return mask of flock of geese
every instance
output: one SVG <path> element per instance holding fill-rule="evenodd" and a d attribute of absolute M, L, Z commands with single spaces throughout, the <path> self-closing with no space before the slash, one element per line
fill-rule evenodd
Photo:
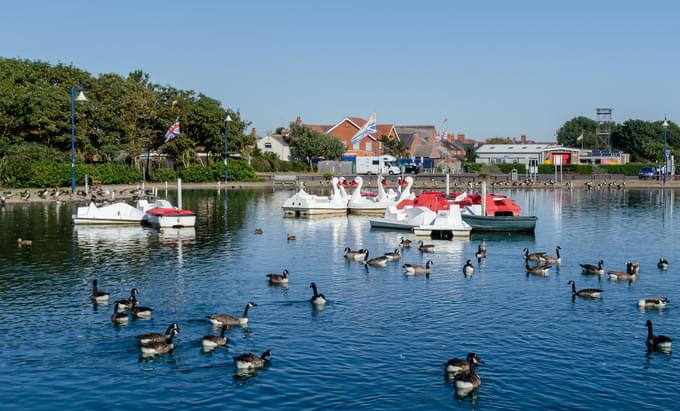
<path fill-rule="evenodd" d="M 465 395 L 481 386 L 481 379 L 476 368 L 483 362 L 477 353 L 471 352 L 464 358 L 452 358 L 444 364 L 446 378 L 452 381 L 459 395 Z M 371 259 L 368 249 L 353 250 L 349 247 L 344 248 L 344 258 L 349 261 L 355 261 L 367 267 L 385 267 L 388 262 L 400 260 L 403 249 L 416 248 L 422 253 L 434 253 L 435 244 L 427 244 L 422 241 L 417 242 L 401 237 L 398 248 Z M 247 303 L 241 316 L 235 316 L 224 314 L 214 314 L 209 317 L 210 324 L 220 328 L 220 334 L 204 336 L 201 341 L 203 349 L 207 351 L 226 345 L 229 341 L 224 332 L 231 327 L 248 325 L 248 311 L 258 305 L 253 301 Z M 148 333 L 137 336 L 142 356 L 154 356 L 169 353 L 174 349 L 173 338 L 181 331 L 177 323 L 171 323 L 164 333 Z M 111 321 L 115 324 L 128 323 L 130 314 L 133 318 L 147 319 L 151 317 L 152 308 L 138 305 L 138 290 L 134 287 L 127 299 L 114 301 Z M 542 251 L 530 253 L 528 248 L 524 248 L 523 255 L 527 275 L 547 276 L 554 265 L 560 265 L 562 261 L 560 253 L 561 247 L 557 245 L 554 256 Z M 237 371 L 250 371 L 263 367 L 269 363 L 272 352 L 268 349 L 260 355 L 245 353 L 233 358 Z M 671 351 L 672 339 L 666 336 L 654 334 L 652 322 L 647 319 L 646 324 L 648 332 L 646 341 L 647 349 L 665 352 Z M 634 281 L 640 273 L 640 263 L 631 261 L 626 263 L 626 271 L 608 271 L 609 280 L 617 280 Z M 407 263 L 402 265 L 405 276 L 430 276 L 434 262 L 429 258 L 424 265 Z M 571 287 L 571 298 L 600 298 L 603 290 L 595 288 L 576 289 L 575 281 L 571 280 L 566 284 Z M 669 300 L 667 297 L 651 297 L 638 300 L 638 306 L 645 308 L 665 308 Z M 99 290 L 96 278 L 92 284 L 91 299 L 94 304 L 109 304 L 109 293 Z M 285 269 L 280 274 L 272 273 L 265 275 L 269 284 L 287 286 L 289 279 L 289 270 Z M 312 290 L 310 301 L 317 308 L 323 307 L 328 301 L 325 295 L 319 292 L 316 284 L 313 282 L 308 285 Z M 604 275 L 603 261 L 599 260 L 596 264 L 580 264 L 583 274 L 600 276 Z M 471 277 L 475 272 L 475 266 L 469 258 L 461 269 L 464 276 Z M 483 242 L 478 245 L 475 255 L 479 264 L 487 255 L 487 250 Z M 661 270 L 668 270 L 669 262 L 662 257 L 656 266 Z M 257 229 L 254 234 L 263 234 L 263 229 Z M 294 240 L 295 236 L 288 234 L 288 241 Z"/>

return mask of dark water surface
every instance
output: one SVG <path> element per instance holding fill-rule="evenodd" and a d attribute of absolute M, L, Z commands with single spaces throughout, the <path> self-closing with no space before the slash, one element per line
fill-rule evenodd
<path fill-rule="evenodd" d="M 400 232 L 371 231 L 366 217 L 303 220 L 283 219 L 280 207 L 291 192 L 233 191 L 225 195 L 210 191 L 185 191 L 185 206 L 198 212 L 197 228 L 161 231 L 137 227 L 115 228 L 72 227 L 72 205 L 38 204 L 14 205 L 0 208 L 0 407 L 6 409 L 180 408 L 335 409 L 432 409 L 436 408 L 533 409 L 676 409 L 680 403 L 680 367 L 673 354 L 647 353 L 645 320 L 653 320 L 657 333 L 680 339 L 680 261 L 676 239 L 680 213 L 673 192 L 635 190 L 608 192 L 569 191 L 507 192 L 529 213 L 539 217 L 536 236 L 474 236 L 471 241 L 435 241 L 436 253 L 422 256 L 416 249 L 406 250 L 400 262 L 369 269 L 342 259 L 343 247 L 368 248 L 375 256 L 396 248 Z M 153 320 L 131 320 L 128 326 L 113 326 L 109 320 L 113 305 L 94 308 L 89 299 L 92 278 L 115 299 L 126 298 L 132 286 L 140 289 L 140 303 L 154 307 Z M 475 350 L 486 363 L 480 367 L 481 388 L 471 395 L 460 399 L 443 375 L 443 362 Z M 249 327 L 230 329 L 228 346 L 206 354 L 201 351 L 200 337 L 214 332 L 206 316 L 215 313 L 240 314 L 248 300 L 260 304 L 251 311 Z M 134 335 L 164 330 L 171 321 L 181 325 L 173 353 L 153 359 L 141 359 Z M 558 243 L 562 248 L 562 266 L 545 278 L 525 276 L 522 248 L 553 252 Z M 641 261 L 641 279 L 631 284 L 581 275 L 579 263 L 594 263 L 601 258 L 608 270 L 624 270 L 625 260 Z M 271 365 L 251 376 L 236 376 L 232 357 L 245 352 L 260 353 L 268 348 L 274 352 Z M 473 258 L 479 239 L 485 239 L 489 255 L 469 280 L 460 271 L 466 259 Z M 431 279 L 403 276 L 402 263 L 423 263 L 430 257 L 435 263 Z M 600 301 L 571 298 L 568 280 L 575 280 L 578 288 L 597 287 L 605 290 Z M 636 306 L 639 297 L 665 295 L 672 299 L 667 309 L 642 311 Z M 330 301 L 322 311 L 310 305 L 309 282 L 314 280 Z M 265 274 L 288 268 L 291 282 L 287 289 L 267 285 Z M 661 255 L 670 260 L 670 270 L 661 273 L 655 265 Z M 33 239 L 32 246 L 17 247 L 17 237 Z M 287 232 L 297 235 L 297 241 L 286 242 Z M 252 234 L 257 226 L 265 230 L 263 235 Z"/>

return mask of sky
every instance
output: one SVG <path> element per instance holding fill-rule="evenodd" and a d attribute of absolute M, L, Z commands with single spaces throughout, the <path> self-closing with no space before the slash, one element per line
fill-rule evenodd
<path fill-rule="evenodd" d="M 308 124 L 334 124 L 346 116 L 366 117 L 376 111 L 379 123 L 428 124 L 477 139 L 525 135 L 537 141 L 554 141 L 556 130 L 568 119 L 580 115 L 595 118 L 595 107 L 614 108 L 614 120 L 680 118 L 680 23 L 680 2 L 661 0 L 652 2 L 600 0 L 596 1 L 341 1 L 142 1 L 120 0 L 113 2 L 71 1 L 5 1 L 0 9 L 0 56 L 71 64 L 95 74 L 115 72 L 124 76 L 137 68 L 149 73 L 153 82 L 204 93 L 239 111 L 262 134 L 289 123 L 299 116 Z"/>

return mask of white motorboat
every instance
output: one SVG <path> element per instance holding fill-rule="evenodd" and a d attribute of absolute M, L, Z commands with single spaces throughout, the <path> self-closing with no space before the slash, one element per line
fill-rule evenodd
<path fill-rule="evenodd" d="M 176 226 L 185 227 L 191 227 L 195 225 L 195 214 L 188 210 L 181 210 L 174 207 L 169 201 L 160 199 L 153 202 L 145 200 L 138 200 L 135 206 L 122 202 L 114 203 L 98 207 L 93 201 L 86 207 L 78 207 L 76 213 L 73 217 L 74 223 L 79 225 L 86 224 L 114 225 L 123 224 L 142 224 L 146 223 L 157 226 L 166 227 L 172 227 Z"/>
<path fill-rule="evenodd" d="M 363 177 L 357 176 L 354 181 L 356 182 L 356 187 L 351 196 L 348 202 L 348 208 L 351 214 L 372 215 L 383 215 L 388 207 L 396 205 L 400 201 L 407 199 L 411 199 L 415 197 L 410 191 L 413 181 L 412 177 L 406 177 L 406 186 L 401 193 L 397 193 L 390 189 L 391 193 L 386 193 L 381 183 L 378 184 L 378 193 L 377 197 L 373 198 L 362 195 L 361 191 L 363 184 Z"/>
<path fill-rule="evenodd" d="M 285 201 L 283 206 L 284 216 L 291 217 L 304 217 L 322 215 L 347 215 L 347 202 L 348 198 L 344 188 L 339 187 L 339 179 L 336 177 L 332 177 L 331 184 L 334 193 L 330 197 L 313 195 L 306 192 L 303 187 L 296 193 Z"/>
<path fill-rule="evenodd" d="M 423 193 L 414 200 L 405 200 L 396 205 L 387 207 L 383 218 L 370 219 L 371 227 L 382 228 L 411 230 L 417 235 L 425 235 L 449 238 L 454 237 L 470 237 L 471 226 L 463 221 L 460 207 L 450 205 L 443 193 Z"/>
<path fill-rule="evenodd" d="M 151 206 L 146 208 L 144 222 L 153 226 L 165 228 L 168 227 L 176 228 L 187 227 L 195 227 L 196 215 L 193 211 L 187 210 L 172 206 L 170 202 L 166 200 L 156 200 Z"/>

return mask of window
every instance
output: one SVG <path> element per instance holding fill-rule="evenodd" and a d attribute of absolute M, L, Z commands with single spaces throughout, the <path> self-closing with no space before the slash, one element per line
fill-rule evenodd
<path fill-rule="evenodd" d="M 357 143 L 353 143 L 353 149 L 355 150 L 359 150 L 360 148 L 360 144 L 358 141 Z"/>
<path fill-rule="evenodd" d="M 372 163 L 372 165 L 379 165 L 379 160 L 373 160 Z"/>
<path fill-rule="evenodd" d="M 372 151 L 372 142 L 367 142 L 365 145 L 365 150 L 368 151 Z"/>
<path fill-rule="evenodd" d="M 264 145 L 265 148 L 267 148 L 271 149 L 272 147 L 272 143 L 270 142 L 266 142 Z"/>

